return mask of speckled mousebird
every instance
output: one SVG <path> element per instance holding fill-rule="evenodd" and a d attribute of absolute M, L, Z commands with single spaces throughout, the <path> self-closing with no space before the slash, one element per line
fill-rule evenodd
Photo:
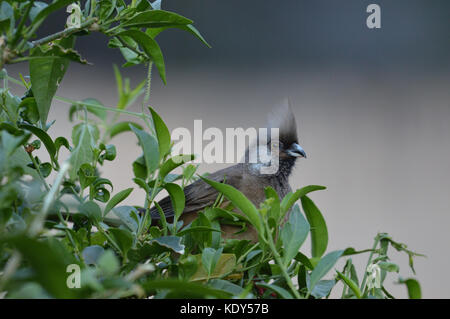
<path fill-rule="evenodd" d="M 265 199 L 265 188 L 270 185 L 278 194 L 281 200 L 291 190 L 289 179 L 297 159 L 302 157 L 306 158 L 306 154 L 298 142 L 296 121 L 288 100 L 286 99 L 271 112 L 268 117 L 268 128 L 279 128 L 279 134 L 278 143 L 274 143 L 273 146 L 278 146 L 279 166 L 278 170 L 272 174 L 260 174 L 261 163 L 251 163 L 247 160 L 241 163 L 220 170 L 208 175 L 209 179 L 219 182 L 223 182 L 238 189 L 258 207 Z M 184 210 L 180 217 L 185 227 L 195 219 L 199 211 L 213 205 L 218 195 L 218 191 L 200 179 L 184 188 L 186 202 Z M 257 241 L 258 235 L 255 229 L 249 225 L 246 231 L 236 234 L 240 229 L 240 227 L 225 224 L 221 226 L 223 238 L 248 239 L 252 241 Z M 174 214 L 170 197 L 166 197 L 158 202 L 168 219 L 173 218 Z M 156 207 L 152 207 L 151 212 L 152 220 L 159 220 L 160 216 Z M 246 160 L 248 157 L 250 146 L 246 153 Z M 268 145 L 272 142 L 269 136 Z"/>

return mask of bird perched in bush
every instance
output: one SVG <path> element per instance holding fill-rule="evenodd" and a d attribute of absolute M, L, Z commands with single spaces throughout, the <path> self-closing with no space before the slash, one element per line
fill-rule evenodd
<path fill-rule="evenodd" d="M 288 101 L 286 100 L 268 115 L 268 128 L 278 128 L 278 140 L 273 136 L 269 135 L 266 144 L 257 143 L 246 150 L 245 161 L 210 174 L 207 178 L 214 181 L 228 184 L 239 190 L 258 207 L 266 199 L 265 188 L 271 186 L 277 193 L 280 199 L 291 191 L 289 179 L 297 158 L 306 157 L 306 153 L 298 143 L 297 130 L 295 118 Z M 208 207 L 213 206 L 219 194 L 214 188 L 202 180 L 198 180 L 184 188 L 185 198 L 185 208 L 180 217 L 185 227 L 196 218 L 199 212 Z M 255 229 L 249 226 L 245 232 L 238 232 L 240 228 L 233 225 L 222 224 L 221 228 L 224 238 L 246 239 L 257 242 L 258 235 Z M 262 172 L 261 168 L 270 166 L 270 160 L 261 156 L 262 152 L 266 154 L 268 149 L 278 156 L 278 169 L 272 173 Z M 170 220 L 175 215 L 169 195 L 158 202 L 164 213 L 166 218 Z M 153 221 L 160 219 L 160 214 L 155 206 L 151 210 L 151 216 Z M 251 152 L 259 151 L 258 161 L 249 161 Z M 227 206 L 228 202 L 222 202 L 222 207 Z"/>

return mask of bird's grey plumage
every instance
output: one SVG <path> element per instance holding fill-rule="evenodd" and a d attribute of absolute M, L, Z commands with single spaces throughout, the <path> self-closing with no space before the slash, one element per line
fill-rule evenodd
<path fill-rule="evenodd" d="M 281 199 L 292 190 L 288 180 L 294 166 L 297 157 L 306 155 L 303 152 L 298 155 L 289 155 L 285 152 L 293 145 L 297 145 L 302 150 L 297 144 L 297 130 L 295 118 L 287 100 L 286 100 L 269 116 L 268 123 L 268 128 L 279 128 L 279 142 L 280 147 L 279 164 L 279 168 L 277 172 L 273 174 L 260 174 L 252 167 L 257 164 L 245 162 L 214 172 L 207 177 L 217 182 L 223 182 L 234 187 L 239 190 L 257 206 L 265 200 L 265 188 L 270 185 L 278 194 Z M 218 192 L 208 184 L 200 179 L 184 188 L 185 198 L 185 208 L 181 217 L 185 226 L 192 221 L 196 217 L 198 212 L 208 207 L 213 205 L 218 196 Z M 170 198 L 166 197 L 158 202 L 166 217 L 170 218 L 174 216 L 174 212 Z M 255 230 L 249 227 L 251 235 L 243 235 L 239 238 L 246 238 L 256 240 L 257 235 Z M 151 216 L 154 221 L 161 218 L 156 207 L 151 208 Z M 229 231 L 235 233 L 237 229 L 231 226 L 223 225 L 222 230 L 226 233 Z"/>

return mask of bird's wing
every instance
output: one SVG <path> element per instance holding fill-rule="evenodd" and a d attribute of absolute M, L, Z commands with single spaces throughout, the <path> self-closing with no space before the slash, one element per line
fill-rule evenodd
<path fill-rule="evenodd" d="M 189 185 L 184 188 L 185 198 L 185 207 L 183 214 L 192 212 L 196 212 L 213 205 L 218 196 L 218 192 L 208 184 L 202 180 L 197 180 L 197 181 Z M 240 164 L 220 170 L 207 176 L 207 178 L 221 183 L 224 182 L 235 187 L 239 187 L 240 181 L 242 177 L 242 168 Z M 166 218 L 173 217 L 175 213 L 169 195 L 158 202 L 159 205 L 163 211 Z M 150 209 L 152 219 L 160 219 L 159 213 L 156 207 Z"/>

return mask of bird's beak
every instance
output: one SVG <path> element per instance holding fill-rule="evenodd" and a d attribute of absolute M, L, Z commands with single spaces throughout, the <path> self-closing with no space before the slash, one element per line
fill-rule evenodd
<path fill-rule="evenodd" d="M 291 148 L 287 149 L 286 153 L 291 156 L 296 157 L 302 157 L 307 158 L 306 153 L 301 146 L 296 143 L 294 143 L 289 147 Z"/>

